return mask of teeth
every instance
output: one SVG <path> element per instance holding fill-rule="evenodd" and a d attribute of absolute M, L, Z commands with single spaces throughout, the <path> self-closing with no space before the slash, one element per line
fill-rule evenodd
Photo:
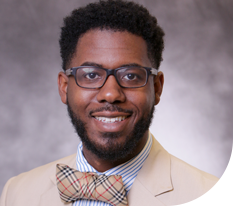
<path fill-rule="evenodd" d="M 107 123 L 111 123 L 118 122 L 122 121 L 128 117 L 126 116 L 121 116 L 112 118 L 100 117 L 96 117 L 98 116 L 94 117 L 99 121 Z"/>

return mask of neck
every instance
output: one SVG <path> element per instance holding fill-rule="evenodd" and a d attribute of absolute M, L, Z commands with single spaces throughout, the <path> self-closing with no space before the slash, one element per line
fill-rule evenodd
<path fill-rule="evenodd" d="M 100 158 L 95 154 L 91 151 L 86 148 L 84 144 L 83 145 L 83 154 L 89 164 L 95 169 L 99 172 L 104 172 L 108 170 L 126 162 L 138 155 L 141 152 L 145 145 L 147 141 L 148 137 L 148 130 L 143 137 L 138 143 L 133 152 L 128 155 L 124 158 L 116 160 L 113 161 L 113 160 L 102 159 Z"/>

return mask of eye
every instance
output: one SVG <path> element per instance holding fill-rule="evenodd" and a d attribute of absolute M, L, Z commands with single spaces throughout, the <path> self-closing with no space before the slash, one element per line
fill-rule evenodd
<path fill-rule="evenodd" d="M 123 78 L 127 80 L 133 80 L 137 79 L 137 75 L 133 73 L 130 73 L 126 74 Z"/>
<path fill-rule="evenodd" d="M 92 80 L 96 79 L 100 76 L 96 73 L 89 73 L 85 75 L 85 78 Z"/>

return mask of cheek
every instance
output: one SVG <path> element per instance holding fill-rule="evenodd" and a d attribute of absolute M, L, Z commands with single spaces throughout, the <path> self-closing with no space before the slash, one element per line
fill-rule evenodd
<path fill-rule="evenodd" d="M 146 86 L 147 88 L 146 87 L 148 100 L 149 101 L 151 105 L 155 105 L 155 92 L 154 83 L 153 76 L 151 75 L 148 80 L 148 82 Z"/>
<path fill-rule="evenodd" d="M 138 90 L 130 94 L 132 95 L 128 95 L 128 100 L 134 105 L 137 110 L 139 116 L 143 116 L 148 114 L 148 113 L 151 109 L 154 104 L 154 92 L 153 94 L 152 89 L 147 88 L 139 88 Z"/>
<path fill-rule="evenodd" d="M 67 97 L 70 105 L 73 109 L 83 111 L 84 113 L 84 109 L 86 109 L 92 101 L 94 99 L 96 92 L 91 90 L 86 90 L 88 89 L 81 88 L 75 84 L 76 85 L 72 84 L 69 88 L 68 86 Z"/>
<path fill-rule="evenodd" d="M 143 93 L 141 99 L 142 97 L 141 103 L 145 113 L 148 114 L 149 110 L 150 112 L 152 108 L 155 104 L 155 97 L 153 83 L 152 85 L 150 81 L 149 84 L 147 84 L 144 92 Z"/>

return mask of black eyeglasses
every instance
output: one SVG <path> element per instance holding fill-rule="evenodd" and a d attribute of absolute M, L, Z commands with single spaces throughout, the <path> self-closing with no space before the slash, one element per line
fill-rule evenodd
<path fill-rule="evenodd" d="M 137 66 L 126 66 L 115 69 L 107 69 L 94 66 L 81 66 L 72 68 L 66 70 L 65 73 L 68 76 L 72 75 L 76 78 L 75 79 L 77 85 L 83 88 L 92 89 L 101 88 L 105 83 L 107 79 L 110 75 L 114 75 L 118 84 L 122 87 L 125 88 L 137 88 L 145 86 L 148 80 L 148 78 L 150 74 L 155 75 L 157 75 L 158 71 L 157 69 L 153 68 Z"/>

